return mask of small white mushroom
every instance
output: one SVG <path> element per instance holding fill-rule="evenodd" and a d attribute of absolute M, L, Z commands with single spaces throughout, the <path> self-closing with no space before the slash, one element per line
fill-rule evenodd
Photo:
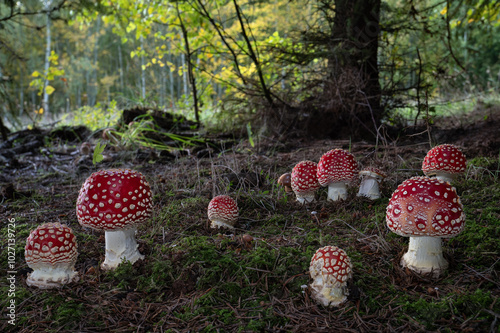
<path fill-rule="evenodd" d="M 384 172 L 379 169 L 372 167 L 368 167 L 359 172 L 359 176 L 361 177 L 361 181 L 359 190 L 357 196 L 363 196 L 373 200 L 379 199 L 380 197 L 379 185 L 386 176 Z"/>

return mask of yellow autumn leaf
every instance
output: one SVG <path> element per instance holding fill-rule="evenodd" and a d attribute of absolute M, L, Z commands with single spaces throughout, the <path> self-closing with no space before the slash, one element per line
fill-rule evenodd
<path fill-rule="evenodd" d="M 447 12 L 448 9 L 445 5 L 444 9 L 440 12 L 441 15 L 445 15 Z"/>
<path fill-rule="evenodd" d="M 49 95 L 51 95 L 55 90 L 55 88 L 49 85 L 48 84 L 45 88 L 45 92 Z M 43 110 L 42 111 L 43 113 Z"/>
<path fill-rule="evenodd" d="M 152 58 L 152 63 L 155 64 L 157 63 L 157 59 L 156 58 Z"/>
<path fill-rule="evenodd" d="M 42 108 L 38 109 L 40 110 L 35 110 L 35 113 L 39 115 L 42 115 L 44 111 L 44 109 Z"/>
<path fill-rule="evenodd" d="M 39 77 L 40 75 L 41 74 L 37 71 L 35 71 L 32 73 L 32 77 Z"/>

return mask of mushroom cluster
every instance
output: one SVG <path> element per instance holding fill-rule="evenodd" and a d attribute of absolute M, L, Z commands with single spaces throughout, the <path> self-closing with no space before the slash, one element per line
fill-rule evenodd
<path fill-rule="evenodd" d="M 58 288 L 67 283 L 78 281 L 78 275 L 74 267 L 78 256 L 76 239 L 71 229 L 64 224 L 56 223 L 47 223 L 39 226 L 31 232 L 26 242 L 25 251 L 25 257 L 27 264 L 34 271 L 28 274 L 26 282 L 29 286 L 34 286 L 43 289 Z"/>
<path fill-rule="evenodd" d="M 110 169 L 95 172 L 86 180 L 81 189 L 77 200 L 76 209 L 78 220 L 81 225 L 92 229 L 105 231 L 106 252 L 105 259 L 102 265 L 102 269 L 114 269 L 125 259 L 132 263 L 145 257 L 138 250 L 138 245 L 135 238 L 137 226 L 150 218 L 152 210 L 152 195 L 149 183 L 140 172 L 127 169 Z"/>

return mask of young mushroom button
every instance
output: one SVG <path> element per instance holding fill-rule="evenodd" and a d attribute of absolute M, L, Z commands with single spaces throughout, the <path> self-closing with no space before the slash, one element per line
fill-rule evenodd
<path fill-rule="evenodd" d="M 301 203 L 307 203 L 315 201 L 315 193 L 320 187 L 317 178 L 317 163 L 310 161 L 301 161 L 293 168 L 291 176 L 291 185 L 292 189 L 296 195 L 296 199 Z"/>
<path fill-rule="evenodd" d="M 460 149 L 453 145 L 449 144 L 444 144 L 435 147 L 429 151 L 424 159 L 422 166 L 422 170 L 426 176 L 431 176 L 435 175 L 437 178 L 451 183 L 456 176 L 465 172 L 466 168 L 466 159 Z"/>
<path fill-rule="evenodd" d="M 208 217 L 211 222 L 211 228 L 226 228 L 233 229 L 236 222 L 238 218 L 238 208 L 235 200 L 230 197 L 226 195 L 220 195 L 213 198 L 210 202 L 207 209 Z"/>
<path fill-rule="evenodd" d="M 314 280 L 310 286 L 312 297 L 321 304 L 325 306 L 337 306 L 341 304 L 347 299 L 348 293 L 347 282 L 352 276 L 352 265 L 350 260 L 345 251 L 335 246 L 326 246 L 317 250 L 311 260 L 309 271 L 311 278 Z"/>
<path fill-rule="evenodd" d="M 384 172 L 379 169 L 372 167 L 368 167 L 359 172 L 361 180 L 360 187 L 357 196 L 363 196 L 373 200 L 379 199 L 380 197 L 379 185 L 386 176 Z"/>
<path fill-rule="evenodd" d="M 278 180 L 278 184 L 284 187 L 285 191 L 288 192 L 292 192 L 291 183 L 291 173 L 286 173 L 282 175 L 281 175 L 279 179 Z"/>
<path fill-rule="evenodd" d="M 346 199 L 347 195 L 346 183 L 348 183 L 355 179 L 358 174 L 358 166 L 357 162 L 352 154 L 342 149 L 333 149 L 324 154 L 319 161 L 317 171 L 317 177 L 321 186 L 328 186 L 328 200 L 336 201 Z"/>
<path fill-rule="evenodd" d="M 419 273 L 431 273 L 435 276 L 439 276 L 447 267 L 448 263 L 444 258 L 442 252 L 441 238 L 448 238 L 456 236 L 465 228 L 465 216 L 461 202 L 454 188 L 448 183 L 435 178 L 423 177 L 413 177 L 400 184 L 393 194 L 387 207 L 386 220 L 390 230 L 401 236 L 410 237 L 408 252 L 402 257 L 401 265 Z"/>
<path fill-rule="evenodd" d="M 93 173 L 84 183 L 78 196 L 76 208 L 78 220 L 82 226 L 105 231 L 106 252 L 105 259 L 101 267 L 105 269 L 114 269 L 125 259 L 132 263 L 145 257 L 139 253 L 135 236 L 137 225 L 146 221 L 150 218 L 152 210 L 152 195 L 149 183 L 140 172 L 127 169 L 109 169 Z"/>
<path fill-rule="evenodd" d="M 33 286 L 45 289 L 62 287 L 62 285 L 78 280 L 78 276 L 74 266 L 78 257 L 76 239 L 71 229 L 65 225 L 58 223 L 47 223 L 41 225 L 31 232 L 26 242 L 25 251 L 25 258 L 28 266 L 33 269 L 33 272 L 28 274 L 26 282 L 29 286 Z"/>

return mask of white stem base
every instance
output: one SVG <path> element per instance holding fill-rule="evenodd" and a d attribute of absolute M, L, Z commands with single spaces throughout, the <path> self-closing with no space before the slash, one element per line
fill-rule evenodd
<path fill-rule="evenodd" d="M 376 178 L 368 177 L 366 177 L 362 179 L 359 190 L 357 196 L 363 196 L 368 198 L 372 200 L 380 199 L 379 184 Z"/>
<path fill-rule="evenodd" d="M 345 200 L 347 197 L 347 188 L 345 183 L 341 182 L 336 182 L 338 183 L 330 183 L 328 186 L 328 200 L 335 201 L 341 200 Z"/>
<path fill-rule="evenodd" d="M 439 276 L 448 266 L 448 262 L 444 259 L 442 251 L 441 238 L 435 237 L 410 237 L 408 251 L 402 258 L 401 263 L 403 267 L 407 267 L 412 270 L 420 274 L 427 274 L 432 272 L 435 277 Z"/>
<path fill-rule="evenodd" d="M 442 180 L 451 184 L 453 181 L 455 177 L 455 175 L 449 173 L 438 171 L 435 174 L 437 179 Z"/>
<path fill-rule="evenodd" d="M 316 278 L 310 286 L 312 298 L 324 306 L 337 306 L 341 304 L 347 300 L 348 290 L 345 284 L 343 285 L 338 284 L 334 286 L 330 285 L 325 285 L 323 280 L 321 276 Z"/>
<path fill-rule="evenodd" d="M 116 268 L 121 263 L 123 259 L 130 261 L 133 265 L 137 260 L 145 258 L 138 252 L 138 245 L 135 238 L 136 228 L 130 228 L 130 229 L 114 231 L 106 231 L 105 234 L 106 249 L 105 260 L 100 267 L 104 270 L 111 270 Z"/>
<path fill-rule="evenodd" d="M 306 203 L 310 203 L 315 201 L 315 192 L 310 192 L 308 193 L 303 193 L 297 194 L 296 192 L 296 199 L 299 203 L 303 204 Z"/>
<path fill-rule="evenodd" d="M 74 266 L 68 267 L 68 265 L 63 265 L 66 267 L 54 267 L 56 268 L 48 267 L 43 267 L 35 269 L 32 273 L 29 273 L 26 282 L 28 286 L 32 286 L 44 289 L 59 288 L 68 283 L 79 281 L 78 272 L 74 271 Z"/>
<path fill-rule="evenodd" d="M 214 229 L 223 228 L 234 229 L 234 226 L 219 220 L 212 220 L 211 223 L 210 227 Z"/>

